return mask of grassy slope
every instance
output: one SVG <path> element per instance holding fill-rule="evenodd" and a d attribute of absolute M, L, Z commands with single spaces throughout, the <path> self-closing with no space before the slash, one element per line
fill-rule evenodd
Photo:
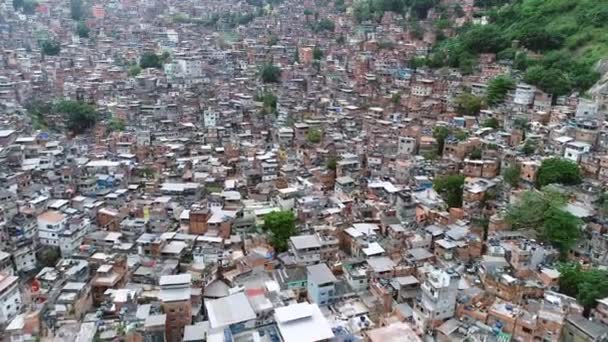
<path fill-rule="evenodd" d="M 515 31 L 522 21 L 530 21 L 543 26 L 550 32 L 562 32 L 566 37 L 562 50 L 569 51 L 586 63 L 594 63 L 603 58 L 608 58 L 608 22 L 602 27 L 597 27 L 587 20 L 578 19 L 585 12 L 591 12 L 608 8 L 608 0 L 521 0 L 515 5 L 522 16 L 513 21 L 507 30 Z"/>

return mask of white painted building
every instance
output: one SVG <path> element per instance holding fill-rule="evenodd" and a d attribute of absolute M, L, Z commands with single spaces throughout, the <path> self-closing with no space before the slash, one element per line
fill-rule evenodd
<path fill-rule="evenodd" d="M 581 161 L 580 160 L 582 155 L 589 152 L 591 148 L 591 145 L 587 143 L 578 141 L 571 141 L 566 144 L 564 151 L 564 156 L 565 158 L 577 163 Z"/>
<path fill-rule="evenodd" d="M 436 322 L 440 322 L 445 320 L 454 316 L 456 305 L 456 299 L 458 291 L 458 285 L 461 277 L 453 270 L 449 269 L 447 270 L 433 269 L 427 276 L 420 288 L 421 292 L 421 299 L 415 303 L 413 314 L 416 329 L 419 333 L 423 333 Z"/>
<path fill-rule="evenodd" d="M 16 276 L 4 274 L 0 274 L 0 325 L 8 323 L 20 312 L 22 305 L 22 298 L 18 283 L 18 277 Z"/>
<path fill-rule="evenodd" d="M 60 239 L 66 225 L 66 217 L 62 213 L 55 211 L 50 210 L 41 214 L 37 217 L 38 225 L 38 239 L 40 244 L 43 245 L 59 247 L 60 245 Z"/>
<path fill-rule="evenodd" d="M 211 127 L 216 127 L 220 118 L 220 115 L 218 111 L 208 109 L 204 111 L 203 115 L 204 127 L 208 128 Z"/>
<path fill-rule="evenodd" d="M 91 224 L 89 219 L 85 217 L 72 217 L 68 222 L 67 226 L 60 234 L 60 248 L 62 256 L 64 257 L 72 255 L 81 245 L 85 235 L 89 232 Z"/>
<path fill-rule="evenodd" d="M 533 86 L 525 84 L 518 84 L 515 91 L 514 103 L 523 106 L 527 106 L 533 103 L 535 93 L 535 89 Z"/>
<path fill-rule="evenodd" d="M 416 139 L 412 137 L 399 137 L 398 146 L 398 154 L 401 155 L 411 155 L 415 153 L 416 149 Z"/>

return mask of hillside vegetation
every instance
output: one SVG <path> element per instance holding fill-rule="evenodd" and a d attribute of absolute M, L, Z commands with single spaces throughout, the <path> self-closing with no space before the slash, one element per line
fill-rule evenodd
<path fill-rule="evenodd" d="M 515 68 L 523 73 L 525 81 L 553 95 L 564 95 L 576 91 L 586 91 L 600 78 L 593 68 L 598 60 L 608 57 L 608 0 L 476 0 L 476 6 L 481 7 L 489 20 L 487 26 L 468 24 L 458 30 L 456 35 L 439 42 L 426 62 L 430 67 L 439 67 L 448 66 L 458 68 L 464 73 L 472 73 L 476 63 L 479 53 L 496 53 L 499 60 L 510 60 Z"/>

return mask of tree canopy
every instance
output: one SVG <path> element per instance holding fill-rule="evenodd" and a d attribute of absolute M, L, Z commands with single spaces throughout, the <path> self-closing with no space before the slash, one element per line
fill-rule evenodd
<path fill-rule="evenodd" d="M 152 52 L 144 52 L 140 58 L 140 62 L 139 63 L 140 67 L 144 69 L 149 68 L 155 68 L 159 69 L 162 68 L 163 64 L 162 60 L 160 56 Z"/>
<path fill-rule="evenodd" d="M 54 40 L 52 40 L 46 39 L 48 40 L 44 40 L 41 44 L 42 53 L 45 55 L 58 55 L 61 49 L 60 43 Z"/>
<path fill-rule="evenodd" d="M 487 90 L 486 101 L 490 106 L 494 106 L 503 103 L 508 92 L 515 88 L 515 84 L 514 80 L 507 76 L 502 75 L 494 78 L 489 82 Z"/>
<path fill-rule="evenodd" d="M 90 30 L 87 26 L 83 21 L 79 21 L 77 25 L 76 31 L 79 37 L 84 38 L 88 38 L 89 36 Z"/>
<path fill-rule="evenodd" d="M 575 297 L 584 307 L 584 313 L 588 314 L 590 310 L 597 305 L 597 300 L 608 296 L 608 271 L 596 268 L 592 268 L 584 271 L 579 263 L 568 263 L 560 265 L 558 269 L 560 273 L 559 283 L 560 291 L 568 296 Z"/>
<path fill-rule="evenodd" d="M 450 208 L 454 207 L 458 208 L 462 207 L 463 194 L 463 190 L 465 177 L 461 175 L 449 175 L 445 176 L 436 177 L 433 183 L 433 187 L 442 197 Z"/>
<path fill-rule="evenodd" d="M 82 0 L 70 0 L 70 11 L 72 19 L 76 21 L 80 21 L 84 19 L 85 15 L 85 11 L 84 9 Z"/>
<path fill-rule="evenodd" d="M 13 6 L 16 11 L 21 10 L 26 14 L 34 14 L 39 4 L 36 0 L 13 0 Z"/>
<path fill-rule="evenodd" d="M 520 175 L 521 171 L 519 166 L 517 164 L 513 163 L 513 164 L 504 169 L 503 174 L 502 174 L 505 181 L 509 185 L 514 188 L 518 187 L 520 179 Z"/>
<path fill-rule="evenodd" d="M 557 183 L 565 185 L 574 185 L 581 182 L 582 178 L 580 170 L 577 164 L 571 161 L 561 158 L 552 158 L 543 160 L 537 174 L 536 184 L 539 188 L 553 183 Z"/>
<path fill-rule="evenodd" d="M 266 83 L 279 83 L 280 81 L 281 73 L 281 69 L 273 64 L 268 63 L 264 65 L 263 65 L 260 71 L 260 75 L 263 82 Z"/>
<path fill-rule="evenodd" d="M 269 90 L 265 90 L 262 92 L 257 94 L 255 98 L 256 101 L 261 102 L 262 102 L 262 114 L 268 114 L 276 112 L 278 99 L 276 95 Z"/>
<path fill-rule="evenodd" d="M 456 102 L 456 110 L 458 114 L 462 115 L 475 116 L 479 114 L 479 111 L 484 107 L 484 103 L 482 98 L 468 93 L 463 93 L 457 97 Z"/>
<path fill-rule="evenodd" d="M 438 126 L 433 129 L 433 137 L 436 139 L 437 143 L 437 155 L 440 156 L 443 154 L 443 151 L 445 143 L 445 139 L 449 136 L 450 132 L 450 130 L 446 127 L 442 126 Z"/>
<path fill-rule="evenodd" d="M 480 53 L 495 53 L 499 60 L 511 60 L 515 69 L 524 72 L 525 81 L 556 97 L 576 91 L 584 91 L 591 87 L 601 76 L 594 68 L 596 62 L 608 54 L 608 45 L 603 42 L 608 24 L 608 11 L 602 1 L 588 0 L 571 1 L 567 0 L 521 0 L 517 1 L 499 0 L 477 0 L 479 7 L 484 8 L 490 23 L 486 25 L 467 24 L 457 30 L 457 34 L 450 38 L 438 42 L 426 62 L 429 67 L 442 67 L 447 66 L 460 69 L 462 73 L 469 74 L 475 65 L 474 61 Z M 540 54 L 541 58 L 528 58 L 529 51 Z M 495 105 L 493 94 L 488 100 L 488 104 Z M 511 44 L 517 40 L 518 45 Z"/>
<path fill-rule="evenodd" d="M 500 123 L 497 118 L 492 117 L 487 119 L 482 123 L 483 128 L 484 127 L 487 127 L 495 129 L 497 129 L 500 127 Z"/>
<path fill-rule="evenodd" d="M 95 109 L 92 105 L 80 101 L 66 100 L 61 100 L 53 105 L 53 111 L 64 115 L 66 122 L 66 128 L 70 131 L 76 134 L 80 134 L 92 127 L 97 121 L 97 113 Z"/>
<path fill-rule="evenodd" d="M 329 19 L 325 18 L 322 19 L 314 23 L 312 27 L 314 32 L 324 32 L 322 31 L 334 32 L 335 28 L 335 26 L 334 22 Z"/>
<path fill-rule="evenodd" d="M 287 250 L 290 237 L 296 234 L 295 219 L 293 212 L 289 211 L 275 211 L 264 216 L 263 231 L 270 233 L 270 241 L 277 252 L 283 252 Z"/>
<path fill-rule="evenodd" d="M 307 140 L 311 143 L 316 144 L 320 142 L 322 137 L 322 132 L 318 129 L 314 128 L 312 128 L 308 131 L 307 136 Z"/>
<path fill-rule="evenodd" d="M 320 48 L 315 46 L 313 50 L 313 59 L 316 60 L 321 60 L 323 56 L 323 52 Z"/>
<path fill-rule="evenodd" d="M 543 189 L 543 191 L 526 191 L 516 203 L 509 206 L 507 210 L 505 218 L 512 226 L 515 229 L 527 228 L 536 230 L 537 234 L 540 239 L 549 243 L 555 247 L 561 252 L 562 256 L 566 254 L 576 243 L 581 234 L 580 229 L 582 223 L 580 219 L 562 209 L 566 202 L 566 197 L 562 194 L 550 189 Z"/>

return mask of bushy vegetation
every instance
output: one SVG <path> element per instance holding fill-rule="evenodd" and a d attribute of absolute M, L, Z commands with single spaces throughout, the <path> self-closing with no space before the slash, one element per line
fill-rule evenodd
<path fill-rule="evenodd" d="M 584 91 L 597 81 L 599 76 L 593 69 L 594 63 L 608 54 L 608 7 L 604 1 L 588 0 L 573 1 L 569 0 L 527 0 L 515 1 L 493 0 L 477 0 L 480 6 L 488 9 L 486 13 L 492 23 L 483 26 L 470 24 L 460 29 L 455 37 L 440 42 L 426 62 L 431 67 L 447 66 L 461 69 L 462 73 L 471 73 L 479 53 L 496 53 L 499 59 L 511 60 L 515 68 L 524 72 L 525 81 L 552 95 L 563 95 L 575 91 Z M 528 51 L 543 54 L 541 59 L 530 58 Z M 515 49 L 512 44 L 516 41 L 520 44 Z"/>
<path fill-rule="evenodd" d="M 283 252 L 287 250 L 289 238 L 296 234 L 295 219 L 293 212 L 289 211 L 276 211 L 268 214 L 264 216 L 264 222 L 262 229 L 266 232 L 270 233 L 270 241 L 274 248 L 278 252 Z"/>
<path fill-rule="evenodd" d="M 355 18 L 358 22 L 362 22 L 370 20 L 380 21 L 385 12 L 391 12 L 403 15 L 409 14 L 416 19 L 424 19 L 427 17 L 429 10 L 438 4 L 439 0 L 359 0 L 354 2 L 353 11 Z"/>
<path fill-rule="evenodd" d="M 34 14 L 39 4 L 36 0 L 13 0 L 13 6 L 16 11 L 17 11 L 21 10 L 23 13 L 28 14 Z"/>
<path fill-rule="evenodd" d="M 262 102 L 263 105 L 261 114 L 266 114 L 275 113 L 277 108 L 277 102 L 278 100 L 276 95 L 275 94 L 268 90 L 263 90 L 265 91 L 259 93 L 255 95 L 255 100 L 259 102 Z"/>
<path fill-rule="evenodd" d="M 280 68 L 272 64 L 268 63 L 268 64 L 263 65 L 260 71 L 260 76 L 263 82 L 266 83 L 276 83 L 280 82 L 281 70 Z"/>
<path fill-rule="evenodd" d="M 162 68 L 163 64 L 163 60 L 162 56 L 160 56 L 152 52 L 144 52 L 140 58 L 140 60 L 139 64 L 142 69 L 151 68 L 155 68 L 159 69 Z"/>
<path fill-rule="evenodd" d="M 461 175 L 448 175 L 446 176 L 438 177 L 434 180 L 433 184 L 433 188 L 440 194 L 445 201 L 449 208 L 455 207 L 458 208 L 462 207 L 463 193 L 464 184 L 465 178 Z"/>
<path fill-rule="evenodd" d="M 574 185 L 580 183 L 582 179 L 582 176 L 579 168 L 577 164 L 568 160 L 560 158 L 552 158 L 543 160 L 537 174 L 537 179 L 536 183 L 538 187 L 542 187 L 554 183 L 566 185 Z"/>
<path fill-rule="evenodd" d="M 314 128 L 312 128 L 308 131 L 307 136 L 307 140 L 311 143 L 316 144 L 320 142 L 322 137 L 322 132 L 318 129 Z"/>
<path fill-rule="evenodd" d="M 77 23 L 76 32 L 80 38 L 88 38 L 89 36 L 90 30 L 85 23 L 86 22 L 81 21 Z"/>
<path fill-rule="evenodd" d="M 48 39 L 41 42 L 41 46 L 42 52 L 45 55 L 58 55 L 61 49 L 60 43 L 58 41 L 50 39 Z"/>
<path fill-rule="evenodd" d="M 569 263 L 560 265 L 558 269 L 560 273 L 559 283 L 560 291 L 565 294 L 576 298 L 584 307 L 584 314 L 588 314 L 590 310 L 597 305 L 597 300 L 608 296 L 608 271 L 596 268 L 592 268 L 584 271 L 579 263 Z"/>
<path fill-rule="evenodd" d="M 53 111 L 63 115 L 66 121 L 66 128 L 74 134 L 80 134 L 92 127 L 97 121 L 97 112 L 93 106 L 84 102 L 69 100 L 61 100 L 53 105 Z"/>
<path fill-rule="evenodd" d="M 505 99 L 508 92 L 515 88 L 515 83 L 513 79 L 507 76 L 502 75 L 494 78 L 488 83 L 486 98 L 486 103 L 491 106 L 494 106 L 503 103 Z"/>
<path fill-rule="evenodd" d="M 555 247 L 564 255 L 573 247 L 580 236 L 580 232 L 581 220 L 562 209 L 566 202 L 566 197 L 562 194 L 549 189 L 543 189 L 543 191 L 528 191 L 524 192 L 518 202 L 508 207 L 505 219 L 512 225 L 514 229 L 535 229 L 537 234 L 540 239 L 549 243 Z"/>

